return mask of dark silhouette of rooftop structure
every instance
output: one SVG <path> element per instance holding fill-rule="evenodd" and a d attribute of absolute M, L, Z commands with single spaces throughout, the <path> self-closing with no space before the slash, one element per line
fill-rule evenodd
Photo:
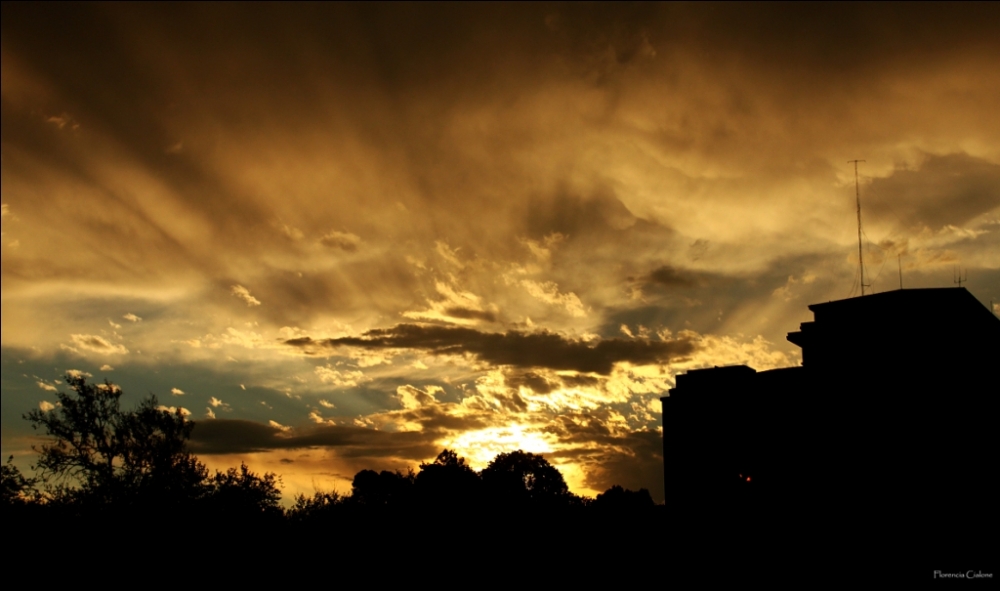
<path fill-rule="evenodd" d="M 964 288 L 901 290 L 811 305 L 814 319 L 788 335 L 788 340 L 802 348 L 803 365 L 760 372 L 745 365 L 693 370 L 677 377 L 676 386 L 663 399 L 665 503 L 691 519 L 709 519 L 736 510 L 847 523 L 874 517 L 893 527 L 976 522 L 1000 497 L 993 473 L 996 465 L 997 363 L 1000 358 L 1000 320 Z"/>

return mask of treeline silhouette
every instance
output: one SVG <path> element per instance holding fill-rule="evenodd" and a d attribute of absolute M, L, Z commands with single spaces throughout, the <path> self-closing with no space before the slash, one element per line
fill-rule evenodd
<path fill-rule="evenodd" d="M 808 499 L 743 495 L 720 502 L 715 496 L 656 506 L 648 492 L 614 486 L 592 499 L 571 493 L 559 471 L 540 455 L 519 451 L 499 454 L 479 473 L 454 451 L 446 449 L 415 471 L 362 470 L 354 476 L 350 491 L 298 495 L 287 506 L 282 503 L 280 475 L 254 472 L 246 464 L 212 473 L 185 447 L 195 424 L 150 396 L 131 411 L 120 408 L 121 390 L 112 383 L 92 384 L 82 377 L 68 375 L 69 393 L 59 393 L 57 406 L 28 412 L 24 418 L 46 436 L 31 475 L 22 474 L 9 459 L 2 467 L 2 515 L 9 566 L 34 565 L 39 580 L 78 583 L 86 579 L 149 581 L 155 571 L 174 578 L 197 557 L 217 570 L 202 569 L 197 576 L 231 584 L 233 576 L 256 584 L 261 573 L 284 576 L 292 571 L 333 565 L 370 583 L 398 576 L 407 581 L 458 582 L 463 569 L 480 568 L 476 581 L 574 580 L 593 586 L 596 577 L 620 582 L 647 570 L 664 579 L 724 572 L 746 577 L 773 577 L 772 561 L 755 562 L 757 555 L 782 556 L 781 573 L 816 576 L 812 565 L 829 566 L 830 555 L 816 549 L 855 530 L 833 521 L 836 498 L 819 505 Z M 946 556 L 955 538 L 919 537 L 920 547 L 907 555 L 917 559 Z M 852 539 L 855 546 L 892 540 L 880 534 Z M 964 560 L 973 555 L 968 544 L 958 544 Z"/>
<path fill-rule="evenodd" d="M 533 525 L 657 511 L 648 490 L 630 491 L 616 485 L 593 499 L 571 493 L 561 473 L 540 455 L 519 451 L 498 454 L 480 473 L 474 470 L 455 451 L 444 449 L 433 462 L 420 464 L 418 472 L 361 470 L 354 476 L 350 493 L 326 492 L 297 496 L 288 508 L 282 506 L 280 475 L 254 472 L 246 464 L 212 474 L 185 446 L 195 425 L 178 410 L 161 407 L 154 395 L 144 400 L 133 411 L 120 408 L 121 389 L 108 381 L 96 385 L 77 375 L 68 375 L 69 393 L 60 392 L 54 408 L 33 410 L 23 417 L 48 437 L 39 448 L 33 476 L 25 476 L 9 459 L 2 469 L 4 523 L 29 532 L 84 531 L 94 538 L 119 535 L 122 529 L 149 528 L 177 522 L 210 524 L 215 535 L 237 540 L 241 535 L 266 530 L 312 530 L 349 529 L 358 539 L 383 537 L 386 527 L 408 522 L 441 534 L 490 530 L 530 521 Z"/>

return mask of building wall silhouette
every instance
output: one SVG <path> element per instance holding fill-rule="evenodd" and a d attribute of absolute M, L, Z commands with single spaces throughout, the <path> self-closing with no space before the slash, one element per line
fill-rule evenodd
<path fill-rule="evenodd" d="M 901 290 L 808 306 L 815 316 L 787 338 L 802 348 L 802 366 L 759 372 L 745 365 L 694 370 L 678 376 L 676 386 L 663 399 L 665 503 L 707 519 L 733 508 L 839 520 L 876 515 L 890 524 L 974 519 L 995 504 L 1000 492 L 992 475 L 996 465 L 996 399 L 1000 389 L 1000 320 L 964 288 Z"/>

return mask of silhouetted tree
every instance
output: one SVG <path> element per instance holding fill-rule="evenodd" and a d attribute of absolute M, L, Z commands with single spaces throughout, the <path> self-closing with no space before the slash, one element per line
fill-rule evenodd
<path fill-rule="evenodd" d="M 518 450 L 510 453 L 502 453 L 496 456 L 481 473 L 482 481 L 489 494 L 497 503 L 516 505 L 555 505 L 572 503 L 573 498 L 560 472 L 541 456 Z"/>
<path fill-rule="evenodd" d="M 121 389 L 110 382 L 89 385 L 83 376 L 67 375 L 66 380 L 72 391 L 57 393 L 59 403 L 50 411 L 35 409 L 24 416 L 35 429 L 42 429 L 52 439 L 38 449 L 39 457 L 36 467 L 42 480 L 53 486 L 48 489 L 58 497 L 84 499 L 90 504 L 101 503 L 131 504 L 142 501 L 183 500 L 194 499 L 201 495 L 207 471 L 184 447 L 194 424 L 183 417 L 180 411 L 170 412 L 159 407 L 155 395 L 143 400 L 135 410 L 123 411 L 120 407 Z"/>
<path fill-rule="evenodd" d="M 352 482 L 352 493 L 349 503 L 370 508 L 402 507 L 411 500 L 415 478 L 414 472 L 410 471 L 405 475 L 398 471 L 394 472 L 385 471 L 377 472 L 373 470 L 362 470 L 356 474 Z"/>
<path fill-rule="evenodd" d="M 444 449 L 432 463 L 422 463 L 416 478 L 416 488 L 421 501 L 426 504 L 456 506 L 472 506 L 480 501 L 482 485 L 479 475 L 456 452 Z"/>
<path fill-rule="evenodd" d="M 638 491 L 627 490 L 618 485 L 614 485 L 603 493 L 599 494 L 590 504 L 593 509 L 619 511 L 625 510 L 630 511 L 646 510 L 655 506 L 651 496 L 647 489 L 643 488 Z"/>
<path fill-rule="evenodd" d="M 260 475 L 251 471 L 244 462 L 239 468 L 229 468 L 226 472 L 216 471 L 215 475 L 208 480 L 208 504 L 216 510 L 235 516 L 248 517 L 265 515 L 276 516 L 281 514 L 280 499 L 280 478 L 274 473 L 266 473 Z"/>
<path fill-rule="evenodd" d="M 19 505 L 29 501 L 33 498 L 35 479 L 24 477 L 18 468 L 12 464 L 13 456 L 10 456 L 5 464 L 0 467 L 0 471 L 2 471 L 2 483 L 0 483 L 0 502 L 5 506 L 10 506 Z"/>
<path fill-rule="evenodd" d="M 332 519 L 342 512 L 345 498 L 336 492 L 324 492 L 316 491 L 312 497 L 307 497 L 302 494 L 296 496 L 293 505 L 286 513 L 289 520 L 295 523 L 310 524 L 321 523 Z"/>

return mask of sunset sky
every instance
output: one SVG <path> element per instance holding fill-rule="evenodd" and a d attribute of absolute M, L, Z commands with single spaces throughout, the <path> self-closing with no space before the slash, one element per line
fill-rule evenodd
<path fill-rule="evenodd" d="M 167 407 L 183 407 L 197 423 L 191 447 L 211 469 L 240 464 L 282 474 L 285 498 L 318 490 L 346 492 L 359 469 L 413 469 L 450 447 L 481 469 L 495 454 L 518 449 L 542 454 L 562 471 L 574 493 L 594 495 L 615 484 L 663 496 L 659 400 L 680 373 L 696 367 L 745 363 L 759 370 L 799 364 L 798 349 L 784 338 L 811 316 L 806 305 L 859 295 L 853 158 L 859 160 L 867 274 L 878 292 L 903 287 L 950 287 L 959 267 L 969 289 L 987 307 L 1000 300 L 1000 5 L 541 4 L 439 5 L 68 5 L 2 4 L 2 455 L 26 469 L 38 438 L 21 415 L 53 404 L 66 372 L 77 371 L 120 384 L 127 407 L 152 393 Z"/>

